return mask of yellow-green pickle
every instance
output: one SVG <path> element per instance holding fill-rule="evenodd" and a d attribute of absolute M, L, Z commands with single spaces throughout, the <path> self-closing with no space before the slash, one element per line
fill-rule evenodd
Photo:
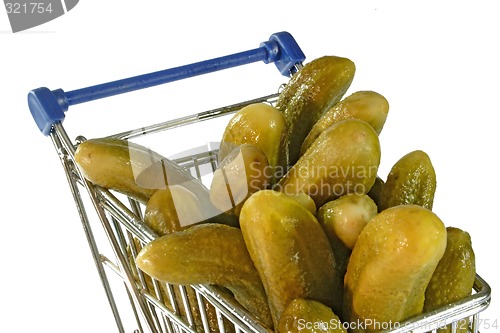
<path fill-rule="evenodd" d="M 379 211 L 402 204 L 415 204 L 432 210 L 436 186 L 436 174 L 430 158 L 427 153 L 421 150 L 415 150 L 403 156 L 394 164 L 389 173 L 380 193 L 379 204 Z"/>
<path fill-rule="evenodd" d="M 372 127 L 364 121 L 353 119 L 348 119 L 335 124 L 323 131 L 308 150 L 276 185 L 274 189 L 288 194 L 301 193 L 306 193 L 313 199 L 318 207 L 329 201 L 349 193 L 356 193 L 365 194 L 370 190 L 376 178 L 381 156 L 380 144 L 378 136 Z"/>
<path fill-rule="evenodd" d="M 153 280 L 149 275 L 145 274 L 140 277 L 135 262 L 130 245 L 127 249 L 130 267 L 137 283 L 144 283 L 146 288 L 150 294 L 162 301 L 168 309 L 185 320 L 189 317 L 193 319 L 194 329 L 198 332 L 204 332 L 204 325 L 202 317 L 195 292 L 193 288 L 189 286 L 172 285 L 170 289 L 165 283 L 156 281 L 160 287 L 156 289 Z M 206 316 L 207 321 L 210 332 L 219 332 L 219 323 L 214 306 L 207 301 L 203 301 L 204 306 L 203 311 Z M 134 239 L 135 253 L 139 252 L 141 248 L 140 243 L 137 239 Z M 233 332 L 231 325 L 225 322 L 223 324 L 227 332 Z M 189 313 L 185 310 L 187 306 Z M 186 294 L 187 299 L 183 298 Z"/>
<path fill-rule="evenodd" d="M 265 292 L 259 275 L 249 255 L 240 229 L 222 224 L 208 223 L 195 225 L 187 229 L 165 235 L 154 240 L 143 247 L 136 258 L 137 266 L 143 271 L 157 280 L 180 285 L 209 284 L 221 286 L 230 290 L 236 300 L 267 327 L 273 327 L 272 321 Z"/>
<path fill-rule="evenodd" d="M 358 91 L 348 96 L 326 111 L 314 125 L 302 144 L 301 151 L 302 156 L 323 130 L 340 121 L 353 118 L 363 120 L 370 124 L 379 135 L 385 123 L 389 110 L 389 105 L 385 97 L 380 94 L 373 91 Z"/>
<path fill-rule="evenodd" d="M 317 208 L 315 203 L 313 199 L 308 195 L 300 192 L 301 193 L 296 193 L 290 194 L 292 193 L 287 193 L 287 196 L 294 199 L 301 204 L 307 209 L 315 216 L 317 212 Z"/>
<path fill-rule="evenodd" d="M 332 309 L 321 303 L 313 300 L 305 299 L 296 299 L 291 301 L 281 316 L 278 328 L 278 333 L 296 333 L 300 332 L 307 333 L 347 333 L 347 332 L 339 318 L 332 310 Z"/>
<path fill-rule="evenodd" d="M 269 165 L 266 156 L 258 146 L 250 144 L 243 144 L 233 149 L 222 161 L 214 173 L 210 188 L 210 199 L 216 208 L 231 215 L 239 216 L 242 205 L 249 196 L 257 191 L 267 187 L 271 178 L 268 172 Z"/>
<path fill-rule="evenodd" d="M 426 312 L 434 310 L 444 305 L 449 304 L 464 298 L 471 294 L 476 275 L 475 256 L 472 246 L 471 238 L 469 233 L 458 228 L 452 227 L 447 227 L 447 244 L 445 252 L 434 273 L 426 290 L 425 296 L 424 309 Z M 464 319 L 457 322 L 457 332 L 467 332 L 468 320 Z M 451 324 L 438 330 L 441 332 L 451 332 Z"/>
<path fill-rule="evenodd" d="M 202 208 L 198 199 L 192 192 L 178 185 L 172 185 L 167 188 L 157 190 L 150 198 L 145 208 L 144 217 L 144 223 L 154 231 L 157 236 L 162 236 L 188 228 L 195 224 L 202 223 L 203 215 Z M 178 306 L 176 307 L 172 305 L 172 300 L 168 296 L 169 292 L 164 282 L 159 282 L 164 304 L 173 311 L 178 310 L 181 317 L 187 320 L 187 314 L 185 310 L 185 306 L 184 293 L 187 297 L 190 311 L 195 327 L 198 332 L 203 332 L 204 328 L 201 311 L 198 307 L 198 301 L 194 290 L 189 286 L 172 286 L 172 295 Z M 214 306 L 204 299 L 204 307 L 203 311 L 206 316 L 209 328 L 211 332 L 218 331 L 219 323 Z M 144 279 L 150 292 L 155 296 L 155 291 L 151 277 L 148 275 L 144 275 Z M 225 320 L 223 323 L 224 327 L 227 332 L 232 332 L 232 325 Z M 138 276 L 135 264 L 131 264 L 137 278 Z M 141 249 L 136 240 L 136 254 Z M 129 257 L 134 261 L 130 252 Z M 184 288 L 184 292 L 181 292 L 180 288 Z"/>
<path fill-rule="evenodd" d="M 94 184 L 109 189 L 118 191 L 146 203 L 157 189 L 163 189 L 171 185 L 181 185 L 187 188 L 195 194 L 208 198 L 208 192 L 201 182 L 193 177 L 178 165 L 157 153 L 141 145 L 125 140 L 110 138 L 97 138 L 84 141 L 78 145 L 75 154 L 75 159 L 85 178 Z"/>
<path fill-rule="evenodd" d="M 325 234 L 314 215 L 302 204 L 294 198 L 290 197 L 285 194 L 271 190 L 263 190 L 253 194 L 243 205 L 240 215 L 240 225 L 246 246 L 261 278 L 267 295 L 274 326 L 277 327 L 281 314 L 292 300 L 298 298 L 304 298 L 316 300 L 328 306 L 333 307 L 338 299 L 334 289 L 336 276 L 334 271 L 335 263 L 331 247 Z"/>
<path fill-rule="evenodd" d="M 144 214 L 144 221 L 157 235 L 161 236 L 172 232 L 181 230 L 199 222 L 203 220 L 203 216 L 201 204 L 195 195 L 187 189 L 177 185 L 173 185 L 168 188 L 157 190 L 148 201 Z"/>
<path fill-rule="evenodd" d="M 351 193 L 340 197 L 327 203 L 321 207 L 318 213 L 318 217 L 325 231 L 330 238 L 334 237 L 342 242 L 347 248 L 352 250 L 361 232 L 367 224 L 377 213 L 377 207 L 374 201 L 366 194 L 361 194 Z"/>
<path fill-rule="evenodd" d="M 265 155 L 268 161 L 269 169 L 267 172 L 270 177 L 270 181 L 274 183 L 278 175 L 283 173 L 287 166 L 284 157 L 281 153 L 281 148 L 284 144 L 286 129 L 285 120 L 282 113 L 276 108 L 266 103 L 255 103 L 244 107 L 240 110 L 231 118 L 224 131 L 222 138 L 218 155 L 219 164 L 237 147 L 241 145 L 248 144 L 258 147 Z"/>
<path fill-rule="evenodd" d="M 286 157 L 288 166 L 295 164 L 299 157 L 302 143 L 316 122 L 326 110 L 338 103 L 351 85 L 355 72 L 355 65 L 350 59 L 334 56 L 324 56 L 315 59 L 308 63 L 293 76 L 279 95 L 276 106 L 283 114 L 287 130 L 283 151 Z"/>
<path fill-rule="evenodd" d="M 344 283 L 343 283 L 352 249 L 359 235 L 368 222 L 377 212 L 377 208 L 373 200 L 365 194 L 347 194 L 335 200 L 328 202 L 319 208 L 317 215 L 317 219 L 325 232 L 330 242 L 336 262 L 335 268 L 336 280 L 337 283 L 335 287 L 336 293 L 339 297 L 339 301 L 337 301 L 333 308 L 334 312 L 344 320 L 342 308 L 343 304 Z"/>
<path fill-rule="evenodd" d="M 359 236 L 350 257 L 345 277 L 344 306 L 345 311 L 344 318 L 354 324 L 352 332 L 370 332 L 388 329 L 396 328 L 395 324 L 423 312 L 425 291 L 435 269 L 444 254 L 447 240 L 445 225 L 432 211 L 417 205 L 400 205 L 385 210 L 375 216 L 365 227 Z"/>
<path fill-rule="evenodd" d="M 238 224 L 234 217 L 228 216 L 213 206 L 210 200 L 208 190 L 201 181 L 197 179 L 177 164 L 146 147 L 130 141 L 112 138 L 97 138 L 84 141 L 78 145 L 75 154 L 75 160 L 86 179 L 95 185 L 120 192 L 141 202 L 147 204 L 149 200 L 157 190 L 167 189 L 171 186 L 182 186 L 195 195 L 199 203 L 199 207 L 195 208 L 201 215 L 201 220 L 211 221 L 215 218 L 221 223 L 232 225 Z"/>

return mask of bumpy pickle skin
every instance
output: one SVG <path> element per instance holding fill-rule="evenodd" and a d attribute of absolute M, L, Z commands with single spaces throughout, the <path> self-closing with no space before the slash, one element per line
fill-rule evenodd
<path fill-rule="evenodd" d="M 368 195 L 351 193 L 329 202 L 324 205 L 320 208 L 322 216 L 323 227 L 327 231 L 327 235 L 330 234 L 335 235 L 347 247 L 352 250 L 361 232 L 366 225 L 377 213 L 377 207 L 373 200 Z"/>
<path fill-rule="evenodd" d="M 95 138 L 81 142 L 75 152 L 75 160 L 84 177 L 93 184 L 108 189 L 120 192 L 145 204 L 157 190 L 167 189 L 171 186 L 178 185 L 190 190 L 197 198 L 201 206 L 202 219 L 208 221 L 216 220 L 229 225 L 237 225 L 237 220 L 224 214 L 213 206 L 209 197 L 209 192 L 202 182 L 194 177 L 179 165 L 144 146 L 125 140 L 113 138 Z"/>
<path fill-rule="evenodd" d="M 226 288 L 231 291 L 237 301 L 260 321 L 265 326 L 272 328 L 273 326 L 266 295 L 260 278 L 246 247 L 240 229 L 222 224 L 208 223 L 195 225 L 187 229 L 165 235 L 154 240 L 141 249 L 136 259 L 137 266 L 144 272 L 157 280 L 180 285 L 209 284 L 218 285 Z"/>
<path fill-rule="evenodd" d="M 371 126 L 363 121 L 355 119 L 348 119 L 331 126 L 320 134 L 311 147 L 276 185 L 273 189 L 286 193 L 307 193 L 315 202 L 318 208 L 327 202 L 349 193 L 365 194 L 370 190 L 375 181 L 380 162 L 381 154 L 380 144 L 378 136 Z"/>
<path fill-rule="evenodd" d="M 391 169 L 380 193 L 379 204 L 379 210 L 381 211 L 387 208 L 403 204 L 415 204 L 432 210 L 437 183 L 435 170 L 428 154 L 421 150 L 416 150 L 406 154 L 397 161 Z"/>
<path fill-rule="evenodd" d="M 282 113 L 274 107 L 266 103 L 255 103 L 244 107 L 235 114 L 227 124 L 223 134 L 217 160 L 221 163 L 236 147 L 246 144 L 254 145 L 262 150 L 266 157 L 270 168 L 267 172 L 271 175 L 271 182 L 274 183 L 279 175 L 284 173 L 286 166 L 280 155 L 280 150 L 285 138 L 286 130 L 285 120 Z"/>
<path fill-rule="evenodd" d="M 472 245 L 471 237 L 468 232 L 454 227 L 447 227 L 447 244 L 445 252 L 434 272 L 425 293 L 424 311 L 427 312 L 438 308 L 441 306 L 452 303 L 467 297 L 471 294 L 476 275 L 475 254 Z M 464 320 L 457 321 L 457 332 L 463 333 L 467 332 L 468 320 Z M 445 333 L 451 332 L 451 324 L 437 331 Z"/>
<path fill-rule="evenodd" d="M 342 318 L 343 314 L 341 309 L 343 300 L 344 287 L 343 283 L 352 249 L 359 235 L 368 222 L 377 212 L 377 208 L 374 202 L 365 194 L 348 194 L 327 203 L 320 207 L 317 213 L 317 218 L 329 240 L 332 248 L 336 263 L 335 270 L 337 284 L 335 288 L 340 300 L 336 313 Z"/>
<path fill-rule="evenodd" d="M 239 216 L 241 208 L 250 195 L 269 186 L 271 176 L 268 161 L 265 154 L 258 146 L 249 144 L 243 144 L 232 150 L 222 161 L 217 169 L 214 173 L 210 188 L 210 199 L 216 208 L 222 211 L 235 216 Z"/>
<path fill-rule="evenodd" d="M 347 332 L 339 318 L 332 310 L 332 309 L 321 303 L 313 300 L 305 299 L 295 299 L 289 304 L 282 314 L 278 327 L 278 333 L 347 333 Z"/>
<path fill-rule="evenodd" d="M 188 188 L 196 194 L 202 191 L 206 191 L 201 183 L 176 164 L 144 146 L 125 140 L 110 138 L 96 138 L 84 141 L 78 145 L 75 154 L 75 160 L 86 179 L 94 184 L 105 188 L 119 191 L 146 203 L 154 192 L 158 189 L 166 188 L 170 185 L 182 185 Z"/>
<path fill-rule="evenodd" d="M 345 277 L 344 304 L 344 318 L 351 322 L 365 322 L 365 326 L 357 325 L 353 332 L 375 331 L 383 325 L 389 328 L 392 323 L 400 322 L 423 312 L 425 291 L 434 271 L 445 251 L 447 239 L 445 225 L 432 211 L 417 205 L 401 205 L 384 210 L 378 214 L 368 223 L 359 236 L 350 257 Z"/>
<path fill-rule="evenodd" d="M 189 228 L 193 225 L 205 222 L 203 219 L 203 209 L 197 197 L 190 190 L 178 185 L 172 185 L 167 188 L 157 190 L 150 198 L 145 208 L 144 217 L 144 223 L 154 231 L 159 237 L 168 234 Z M 196 331 L 200 332 L 204 332 L 204 327 L 201 313 L 199 308 L 196 294 L 192 287 L 188 286 L 184 286 L 184 290 L 190 307 L 190 312 L 195 324 Z M 207 318 L 208 326 L 211 332 L 219 331 L 219 324 L 216 311 L 212 304 L 204 299 L 204 311 Z M 171 286 L 173 296 L 178 305 L 179 313 L 181 317 L 187 319 L 187 315 L 184 307 L 183 294 L 180 290 L 181 286 Z M 164 282 L 159 282 L 160 287 L 164 302 L 173 312 L 175 308 L 171 303 L 166 286 Z M 148 275 L 144 274 L 144 279 L 150 292 L 155 295 L 155 291 L 151 277 Z M 229 332 L 234 331 L 231 324 L 224 322 L 224 329 Z M 219 217 L 216 221 L 228 222 L 230 219 L 222 219 Z M 130 264 L 134 269 L 135 275 L 138 277 L 135 264 Z M 136 243 L 137 253 L 141 247 Z M 129 252 L 130 260 L 135 261 Z"/>
<path fill-rule="evenodd" d="M 159 236 L 161 236 L 189 228 L 193 225 L 205 222 L 203 219 L 203 210 L 198 199 L 191 191 L 178 185 L 172 185 L 167 188 L 157 190 L 150 198 L 145 208 L 144 217 L 144 223 L 154 231 Z M 198 307 L 198 302 L 196 294 L 193 288 L 189 286 L 184 286 L 184 290 L 190 307 L 190 312 L 195 324 L 195 328 L 197 332 L 204 332 L 204 328 L 201 311 Z M 220 323 L 217 318 L 217 314 L 214 306 L 206 300 L 203 300 L 205 314 L 207 318 L 208 326 L 211 332 L 218 332 Z M 181 317 L 187 319 L 187 314 L 184 307 L 183 293 L 180 291 L 181 286 L 171 285 L 173 296 L 178 305 L 179 313 Z M 163 300 L 167 307 L 173 311 L 175 308 L 171 302 L 165 282 L 159 282 L 161 292 Z M 144 279 L 147 284 L 148 289 L 154 296 L 155 292 L 151 276 L 144 274 Z M 224 329 L 228 332 L 234 332 L 233 325 L 223 321 Z M 220 217 L 216 219 L 220 223 L 229 221 L 229 219 L 224 219 Z M 134 274 L 138 277 L 136 266 L 132 263 Z M 137 253 L 141 247 L 136 243 Z M 130 261 L 134 261 L 134 259 L 129 252 Z"/>
<path fill-rule="evenodd" d="M 301 204 L 307 209 L 315 216 L 317 212 L 317 208 L 315 203 L 313 199 L 308 195 L 304 193 L 296 193 L 292 194 L 286 194 L 291 198 L 292 198 Z"/>
<path fill-rule="evenodd" d="M 389 109 L 389 104 L 386 98 L 377 92 L 371 91 L 357 91 L 342 100 L 326 111 L 314 125 L 301 146 L 301 156 L 308 149 L 323 130 L 340 121 L 353 118 L 363 120 L 372 126 L 378 135 L 380 135 L 388 115 Z"/>
<path fill-rule="evenodd" d="M 285 194 L 271 190 L 262 190 L 252 195 L 244 204 L 240 216 L 240 225 L 247 248 L 261 278 L 269 301 L 269 305 L 275 327 L 277 327 L 281 314 L 289 303 L 296 298 L 306 298 L 316 300 L 334 308 L 338 297 L 335 293 L 336 276 L 334 271 L 335 263 L 331 247 L 325 234 L 314 215 L 302 204 Z"/>
<path fill-rule="evenodd" d="M 201 205 L 198 199 L 192 192 L 187 189 L 177 185 L 173 185 L 168 188 L 157 190 L 148 201 L 144 214 L 144 221 L 156 234 L 160 236 L 176 231 L 184 229 L 192 225 L 203 221 L 203 213 Z"/>
<path fill-rule="evenodd" d="M 145 274 L 140 279 L 130 246 L 127 249 L 130 267 L 137 283 L 145 283 L 145 287 L 153 297 L 158 297 L 169 310 L 178 314 L 183 320 L 188 320 L 188 314 L 185 307 L 188 306 L 190 316 L 194 322 L 195 330 L 201 333 L 205 332 L 202 316 L 199 308 L 196 294 L 193 288 L 189 286 L 182 286 L 172 285 L 170 290 L 164 282 L 155 281 L 159 284 L 159 290 L 156 290 L 152 279 L 149 275 Z M 219 332 L 219 324 L 214 306 L 204 299 L 204 310 L 207 320 L 210 332 Z M 135 253 L 139 252 L 141 248 L 140 243 L 138 239 L 134 239 Z M 234 332 L 230 324 L 224 323 L 225 329 L 229 332 Z M 184 293 L 187 297 L 188 305 L 184 304 Z M 173 303 L 178 303 L 175 307 Z M 183 287 L 183 292 L 180 291 Z M 171 289 L 172 294 L 169 293 Z"/>
<path fill-rule="evenodd" d="M 355 65 L 350 59 L 334 56 L 324 56 L 315 59 L 303 66 L 290 80 L 279 95 L 276 106 L 283 114 L 286 126 L 286 136 L 282 152 L 288 166 L 292 166 L 298 160 L 302 143 L 313 126 L 323 113 L 339 101 L 351 85 L 355 72 Z"/>

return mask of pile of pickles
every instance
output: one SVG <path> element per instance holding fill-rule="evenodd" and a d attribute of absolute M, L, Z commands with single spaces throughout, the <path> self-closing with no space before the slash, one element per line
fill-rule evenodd
<path fill-rule="evenodd" d="M 381 152 L 379 137 L 389 113 L 389 102 L 375 91 L 359 91 L 346 95 L 354 77 L 356 67 L 350 59 L 334 56 L 323 56 L 305 64 L 290 80 L 280 93 L 276 104 L 257 103 L 241 108 L 229 121 L 221 137 L 217 168 L 208 187 L 172 161 L 142 146 L 125 140 L 102 138 L 86 140 L 77 147 L 75 160 L 85 178 L 96 185 L 125 194 L 145 204 L 144 223 L 159 236 L 141 248 L 133 263 L 149 277 L 175 285 L 211 284 L 222 287 L 263 326 L 274 332 L 369 332 L 397 328 L 397 324 L 414 316 L 446 305 L 470 295 L 475 278 L 475 259 L 470 236 L 466 231 L 445 225 L 432 210 L 436 185 L 436 175 L 430 157 L 422 150 L 410 151 L 394 164 L 388 175 L 379 175 Z M 211 330 L 218 331 L 213 306 L 206 304 Z M 193 307 L 197 331 L 203 330 L 196 312 Z M 457 325 L 466 330 L 468 322 Z"/>

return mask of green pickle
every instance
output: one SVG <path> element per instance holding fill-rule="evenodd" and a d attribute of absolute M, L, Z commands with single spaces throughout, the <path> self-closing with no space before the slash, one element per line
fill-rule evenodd
<path fill-rule="evenodd" d="M 190 190 L 178 185 L 172 185 L 167 188 L 157 190 L 150 198 L 145 208 L 144 219 L 144 223 L 154 231 L 158 236 L 162 236 L 189 228 L 198 223 L 203 223 L 202 218 L 202 208 L 198 199 Z M 197 332 L 204 332 L 204 327 L 202 315 L 199 308 L 196 294 L 193 288 L 185 285 L 184 289 L 190 308 L 190 312 Z M 219 324 L 215 307 L 208 300 L 203 300 L 205 314 L 210 332 L 218 332 Z M 188 314 L 186 313 L 185 308 L 182 304 L 185 304 L 184 296 L 180 289 L 183 286 L 173 285 L 171 295 L 177 303 L 179 314 L 182 318 L 187 319 Z M 168 288 L 164 282 L 159 282 L 160 289 L 165 305 L 174 312 L 176 307 L 171 304 Z M 150 292 L 155 295 L 155 290 L 152 279 L 149 275 L 144 275 L 144 279 Z M 234 332 L 231 324 L 224 320 L 222 324 L 227 332 Z M 138 274 L 135 264 L 131 264 L 135 275 L 138 279 Z M 137 252 L 141 249 L 137 240 L 135 240 Z M 130 260 L 134 260 L 131 253 L 129 253 Z M 218 221 L 226 221 L 219 217 Z"/>
<path fill-rule="evenodd" d="M 327 234 L 336 237 L 348 248 L 352 250 L 360 233 L 366 225 L 377 213 L 377 207 L 374 201 L 368 195 L 351 193 L 329 202 L 322 206 L 317 214 L 321 221 Z"/>
<path fill-rule="evenodd" d="M 162 236 L 152 241 L 142 248 L 136 259 L 137 266 L 143 271 L 157 280 L 180 285 L 209 284 L 217 285 L 230 290 L 236 300 L 267 327 L 273 327 L 266 296 L 262 282 L 245 245 L 242 234 L 240 229 L 222 224 L 210 223 L 205 223 Z"/>
<path fill-rule="evenodd" d="M 304 298 L 316 300 L 332 308 L 338 300 L 334 287 L 336 278 L 334 270 L 335 264 L 334 257 L 327 237 L 315 217 L 308 208 L 294 198 L 282 193 L 271 190 L 263 190 L 253 194 L 244 204 L 240 216 L 240 227 L 249 253 L 262 280 L 268 299 L 274 327 L 278 326 L 280 316 L 290 302 L 297 298 Z"/>
<path fill-rule="evenodd" d="M 198 199 L 190 190 L 178 185 L 174 185 L 164 189 L 160 189 L 155 192 L 148 201 L 145 209 L 144 218 L 144 223 L 154 231 L 157 235 L 161 236 L 172 232 L 181 230 L 202 221 L 202 208 Z"/>
<path fill-rule="evenodd" d="M 274 189 L 287 194 L 306 193 L 313 199 L 317 207 L 348 193 L 366 194 L 374 184 L 380 162 L 381 152 L 379 139 L 374 129 L 364 121 L 356 119 L 348 119 L 331 126 L 321 133 L 310 148 L 275 186 Z"/>
<path fill-rule="evenodd" d="M 214 207 L 209 198 L 209 191 L 200 180 L 194 177 L 179 165 L 145 146 L 126 140 L 106 137 L 90 139 L 79 144 L 75 152 L 75 160 L 84 177 L 95 185 L 122 193 L 143 203 L 147 204 L 156 191 L 168 189 L 173 186 L 181 186 L 188 190 L 197 198 L 199 207 L 192 208 L 201 213 L 200 219 L 204 221 L 216 220 L 229 225 L 237 225 L 237 221 Z"/>
<path fill-rule="evenodd" d="M 287 131 L 282 152 L 285 156 L 288 166 L 295 164 L 299 157 L 302 144 L 307 135 L 323 113 L 339 101 L 351 85 L 355 72 L 355 65 L 350 59 L 334 56 L 323 56 L 308 63 L 293 76 L 279 95 L 276 106 L 283 114 Z"/>
<path fill-rule="evenodd" d="M 398 160 L 391 169 L 380 193 L 379 202 L 379 211 L 395 206 L 405 204 L 414 204 L 432 210 L 436 186 L 436 173 L 428 154 L 421 150 L 415 150 L 405 155 Z"/>
<path fill-rule="evenodd" d="M 447 244 L 445 252 L 434 272 L 425 293 L 424 311 L 431 311 L 440 307 L 462 299 L 470 295 L 474 284 L 476 274 L 475 257 L 469 233 L 458 228 L 452 227 L 447 227 Z M 457 332 L 467 332 L 468 320 L 462 319 L 457 322 Z M 451 332 L 451 324 L 438 330 L 440 332 Z"/>
<path fill-rule="evenodd" d="M 233 149 L 219 164 L 218 168 L 214 172 L 209 195 L 211 201 L 216 208 L 230 215 L 239 216 L 241 208 L 250 195 L 268 186 L 270 179 L 266 171 L 269 166 L 268 161 L 265 154 L 258 146 L 250 144 L 243 144 Z"/>
<path fill-rule="evenodd" d="M 384 327 L 388 327 L 422 313 L 424 305 L 425 291 L 434 272 L 445 251 L 446 245 L 446 230 L 442 221 L 432 211 L 417 205 L 401 205 L 387 209 L 373 217 L 359 235 L 350 257 L 344 282 L 344 318 L 355 325 L 351 332 L 370 332 L 377 331 Z M 364 326 L 357 325 L 358 321 L 365 322 Z"/>
<path fill-rule="evenodd" d="M 335 288 L 340 300 L 343 300 L 344 287 L 343 283 L 352 249 L 360 233 L 372 217 L 376 215 L 377 211 L 377 207 L 371 198 L 364 194 L 347 194 L 335 200 L 330 201 L 320 207 L 317 213 L 317 218 L 320 224 L 323 228 L 330 242 L 335 259 L 335 264 L 336 284 Z M 342 318 L 342 301 L 338 301 L 332 309 Z"/>
<path fill-rule="evenodd" d="M 224 131 L 222 138 L 218 155 L 218 162 L 220 163 L 238 146 L 247 144 L 256 146 L 264 153 L 267 159 L 270 169 L 266 171 L 271 177 L 271 181 L 273 184 L 286 168 L 286 161 L 282 159 L 281 148 L 284 144 L 286 129 L 285 120 L 282 113 L 276 108 L 266 103 L 254 103 L 244 107 L 240 110 L 231 118 Z"/>
<path fill-rule="evenodd" d="M 363 120 L 370 124 L 378 134 L 380 134 L 386 121 L 389 110 L 389 105 L 385 97 L 380 94 L 373 91 L 357 91 L 342 100 L 326 111 L 314 125 L 302 144 L 301 151 L 301 156 L 308 149 L 323 130 L 340 121 L 353 118 Z"/>
<path fill-rule="evenodd" d="M 203 198 L 208 199 L 208 192 L 202 183 L 177 164 L 146 147 L 126 140 L 111 138 L 95 138 L 81 142 L 75 152 L 75 160 L 86 179 L 96 185 L 123 193 L 144 203 L 159 189 L 163 189 L 173 185 L 181 185 L 187 188 L 202 200 Z"/>
<path fill-rule="evenodd" d="M 292 300 L 282 314 L 278 327 L 278 333 L 296 333 L 300 332 L 307 333 L 347 333 L 347 332 L 337 315 L 327 306 L 317 301 L 301 298 Z"/>

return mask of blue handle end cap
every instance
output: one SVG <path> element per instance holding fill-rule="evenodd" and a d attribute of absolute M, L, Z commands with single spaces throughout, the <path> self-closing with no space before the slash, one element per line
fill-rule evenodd
<path fill-rule="evenodd" d="M 294 73 L 296 66 L 304 61 L 306 57 L 292 35 L 285 31 L 272 34 L 268 42 L 261 43 L 261 47 L 265 47 L 268 53 L 268 58 L 265 63 L 274 62 L 281 74 L 288 77 Z"/>
<path fill-rule="evenodd" d="M 62 122 L 65 116 L 64 113 L 67 109 L 67 103 L 64 97 L 64 92 L 60 89 L 52 91 L 47 88 L 43 87 L 32 90 L 28 94 L 28 103 L 31 114 L 40 130 L 45 136 L 49 135 L 53 125 L 58 122 Z"/>

